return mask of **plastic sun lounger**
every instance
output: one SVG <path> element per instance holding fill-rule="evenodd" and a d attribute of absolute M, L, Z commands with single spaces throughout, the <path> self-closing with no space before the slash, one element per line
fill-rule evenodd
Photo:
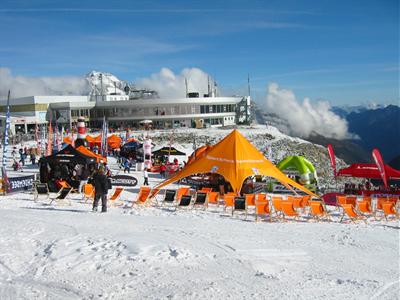
<path fill-rule="evenodd" d="M 35 183 L 34 186 L 34 199 L 35 203 L 37 200 L 38 202 L 39 196 L 46 196 L 46 199 L 48 199 L 50 195 L 47 183 Z"/>
<path fill-rule="evenodd" d="M 269 216 L 269 220 L 271 223 L 271 216 L 270 203 L 268 199 L 266 198 L 266 194 L 258 194 L 256 195 L 255 208 L 255 218 L 256 222 L 258 221 L 258 217 L 263 215 L 267 215 Z"/>
<path fill-rule="evenodd" d="M 366 223 L 365 216 L 359 213 L 352 204 L 344 204 L 342 205 L 343 209 L 343 214 L 341 219 L 340 221 L 341 223 L 346 215 L 350 220 L 350 221 L 354 223 L 355 221 L 362 220 Z"/>
<path fill-rule="evenodd" d="M 58 191 L 54 198 L 51 198 L 51 200 L 49 204 L 50 205 L 54 202 L 52 201 L 57 201 L 55 202 L 66 200 L 69 194 L 71 193 L 72 189 L 73 188 L 61 188 L 59 192 Z M 70 201 L 69 204 L 71 204 Z"/>

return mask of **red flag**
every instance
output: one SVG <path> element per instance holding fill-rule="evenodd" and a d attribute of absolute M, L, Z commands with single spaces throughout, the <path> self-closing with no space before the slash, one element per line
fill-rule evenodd
<path fill-rule="evenodd" d="M 372 154 L 374 160 L 379 170 L 381 176 L 384 183 L 385 188 L 387 188 L 388 184 L 387 183 L 387 177 L 386 175 L 384 163 L 381 155 L 378 149 L 374 148 L 376 149 L 373 149 Z"/>
<path fill-rule="evenodd" d="M 336 162 L 333 148 L 331 144 L 329 144 L 327 145 L 328 153 L 330 158 L 331 164 L 331 165 L 332 166 L 334 173 L 335 178 L 337 174 L 336 167 Z"/>

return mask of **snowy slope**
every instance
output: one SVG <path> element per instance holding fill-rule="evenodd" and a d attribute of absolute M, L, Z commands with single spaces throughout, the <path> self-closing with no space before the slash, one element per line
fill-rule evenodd
<path fill-rule="evenodd" d="M 333 210 L 334 222 L 308 223 L 305 218 L 298 222 L 254 222 L 254 215 L 232 217 L 221 208 L 211 207 L 207 210 L 176 210 L 166 207 L 131 207 L 131 201 L 135 199 L 138 188 L 133 188 L 123 192 L 122 199 L 123 206 L 111 208 L 107 214 L 90 213 L 90 204 L 82 203 L 80 195 L 74 195 L 71 205 L 48 205 L 48 200 L 43 199 L 35 203 L 30 192 L 0 197 L 0 299 L 300 299 L 396 299 L 399 294 L 399 275 L 398 260 L 399 248 L 398 221 L 388 222 L 369 220 L 368 224 L 338 224 L 339 214 Z M 154 186 L 160 181 L 159 174 L 150 174 L 150 185 Z M 113 172 L 119 172 L 114 159 L 109 158 Z M 141 173 L 133 173 L 138 179 L 142 182 Z"/>

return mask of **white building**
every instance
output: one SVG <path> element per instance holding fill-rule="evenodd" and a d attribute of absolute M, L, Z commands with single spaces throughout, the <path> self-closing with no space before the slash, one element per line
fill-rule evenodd
<path fill-rule="evenodd" d="M 18 132 L 26 133 L 34 131 L 35 125 L 45 124 L 51 120 L 68 128 L 77 121 L 77 117 L 84 117 L 91 127 L 101 127 L 104 115 L 108 121 L 110 127 L 116 128 L 139 127 L 142 120 L 152 120 L 153 127 L 162 128 L 187 127 L 195 127 L 226 126 L 250 122 L 250 97 L 200 97 L 165 99 L 154 98 L 150 99 L 131 99 L 126 95 L 93 95 L 91 96 L 32 96 L 10 100 L 10 110 L 12 118 L 20 121 L 12 123 L 11 130 L 14 134 Z M 6 110 L 6 101 L 0 101 L 0 113 L 4 115 Z M 4 127 L 3 115 L 0 126 Z"/>

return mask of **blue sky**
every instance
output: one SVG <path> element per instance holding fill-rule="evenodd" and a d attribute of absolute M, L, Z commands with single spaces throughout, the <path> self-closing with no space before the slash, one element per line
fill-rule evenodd
<path fill-rule="evenodd" d="M 334 105 L 355 105 L 371 101 L 383 103 L 399 103 L 399 5 L 397 0 L 355 1 L 257 1 L 253 0 L 218 1 L 100 1 L 8 1 L 0 0 L 0 67 L 10 68 L 14 76 L 80 76 L 94 69 L 110 72 L 125 80 L 133 81 L 157 72 L 164 66 L 177 73 L 187 67 L 197 67 L 210 74 L 226 89 L 245 89 L 248 74 L 250 74 L 253 96 L 259 98 L 265 97 L 267 83 L 276 82 L 282 87 L 293 90 L 298 98 L 309 97 L 313 100 L 326 99 Z"/>

